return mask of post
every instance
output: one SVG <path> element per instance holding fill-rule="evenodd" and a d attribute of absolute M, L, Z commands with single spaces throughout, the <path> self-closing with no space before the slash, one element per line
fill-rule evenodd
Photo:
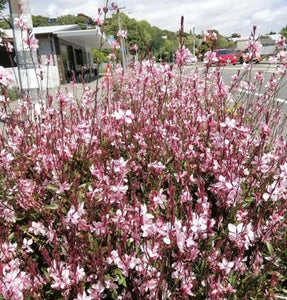
<path fill-rule="evenodd" d="M 122 65 L 125 72 L 126 70 L 126 54 L 125 45 L 122 37 L 120 35 L 120 45 L 121 51 Z M 119 31 L 121 31 L 121 26 L 120 13 L 120 9 L 126 8 L 124 7 L 121 8 L 117 8 L 117 15 Z"/>
<path fill-rule="evenodd" d="M 193 27 L 193 54 L 195 57 L 195 27 Z"/>
<path fill-rule="evenodd" d="M 22 96 L 29 96 L 31 101 L 35 102 L 39 99 L 38 92 L 40 88 L 39 79 L 37 73 L 38 62 L 37 55 L 37 51 L 30 49 L 26 44 L 25 46 L 24 40 L 28 38 L 29 33 L 32 34 L 33 29 L 32 19 L 30 11 L 29 0 L 9 0 L 10 13 L 11 17 L 12 28 L 13 32 L 14 46 L 16 56 L 20 88 Z M 14 25 L 15 19 L 19 17 L 19 8 L 21 11 L 21 13 L 25 21 L 26 26 L 29 30 L 22 30 Z"/>

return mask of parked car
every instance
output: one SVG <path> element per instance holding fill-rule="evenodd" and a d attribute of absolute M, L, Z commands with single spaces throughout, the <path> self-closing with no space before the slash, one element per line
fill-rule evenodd
<path fill-rule="evenodd" d="M 216 58 L 219 60 L 216 63 L 216 64 L 221 65 L 225 65 L 229 64 L 236 65 L 237 63 L 237 59 L 235 55 L 231 49 L 217 49 L 215 50 L 214 50 L 216 54 Z"/>
<path fill-rule="evenodd" d="M 236 49 L 235 54 L 237 58 L 238 62 L 242 63 L 241 64 L 245 62 L 248 63 L 250 62 L 250 56 L 247 50 L 237 50 Z M 259 54 L 251 60 L 253 60 L 253 62 L 258 63 L 261 61 L 261 57 Z"/>

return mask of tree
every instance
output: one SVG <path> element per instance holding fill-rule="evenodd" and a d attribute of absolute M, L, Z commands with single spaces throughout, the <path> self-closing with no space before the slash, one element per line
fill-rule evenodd
<path fill-rule="evenodd" d="M 56 20 L 56 24 L 61 25 L 78 24 L 79 26 L 82 30 L 86 29 L 91 26 L 89 20 L 92 19 L 81 14 L 77 16 L 69 14 L 68 15 L 64 15 L 57 18 Z"/>
<path fill-rule="evenodd" d="M 0 0 L 0 14 L 3 20 L 2 21 L 1 23 L 0 21 L 0 28 L 5 29 L 10 29 L 11 27 L 11 21 L 10 17 L 6 18 L 3 14 L 3 11 L 8 2 L 8 0 Z"/>
<path fill-rule="evenodd" d="M 34 28 L 35 27 L 44 26 L 48 26 L 51 24 L 49 23 L 47 18 L 40 15 L 32 15 L 32 20 Z"/>
<path fill-rule="evenodd" d="M 281 29 L 280 34 L 286 37 L 287 37 L 287 24 L 285 27 Z"/>
<path fill-rule="evenodd" d="M 105 62 L 109 61 L 108 60 L 108 58 L 109 50 L 105 49 L 99 50 L 101 49 L 93 49 L 92 54 L 93 55 L 93 59 L 94 63 L 99 64 Z"/>
<path fill-rule="evenodd" d="M 241 35 L 237 33 L 234 33 L 230 36 L 233 38 L 240 38 L 241 36 Z"/>
<path fill-rule="evenodd" d="M 8 1 L 9 0 L 0 0 L 0 8 L 1 14 L 4 9 Z"/>

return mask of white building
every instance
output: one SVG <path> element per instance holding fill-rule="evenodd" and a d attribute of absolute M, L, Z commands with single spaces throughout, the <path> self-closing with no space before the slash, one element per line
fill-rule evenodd
<path fill-rule="evenodd" d="M 37 52 L 39 60 L 40 61 L 35 63 L 42 67 L 37 67 L 37 72 L 41 78 L 41 89 L 56 87 L 71 80 L 73 73 L 77 75 L 81 74 L 83 69 L 84 70 L 90 71 L 93 63 L 92 49 L 104 49 L 111 48 L 111 44 L 104 34 L 102 34 L 99 28 L 95 29 L 81 30 L 78 25 L 61 25 L 57 26 L 34 27 L 33 32 L 35 36 L 39 41 L 39 47 Z M 10 59 L 6 51 L 5 47 L 1 47 L 0 52 L 0 65 L 9 68 L 17 68 L 16 63 L 16 59 Z M 13 43 L 13 29 L 3 30 L 3 36 Z M 45 66 L 45 62 L 49 59 L 50 63 L 49 66 Z M 18 73 L 16 69 L 13 70 L 16 77 Z M 12 52 L 12 56 L 16 56 Z"/>

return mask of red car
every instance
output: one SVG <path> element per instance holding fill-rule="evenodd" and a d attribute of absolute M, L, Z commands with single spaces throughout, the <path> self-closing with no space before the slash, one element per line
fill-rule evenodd
<path fill-rule="evenodd" d="M 236 65 L 237 63 L 237 59 L 235 55 L 232 50 L 228 49 L 217 49 L 213 51 L 217 52 L 216 53 L 216 56 L 218 60 L 216 63 L 219 65 L 224 65 L 229 64 Z"/>

